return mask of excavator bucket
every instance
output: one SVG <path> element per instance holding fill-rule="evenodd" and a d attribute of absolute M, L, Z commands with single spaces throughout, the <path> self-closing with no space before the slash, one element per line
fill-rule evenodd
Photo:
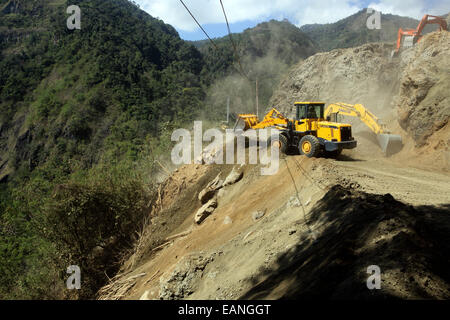
<path fill-rule="evenodd" d="M 394 154 L 399 152 L 402 148 L 403 147 L 401 135 L 387 134 L 378 134 L 377 137 L 380 146 L 383 152 L 386 156 L 390 156 Z"/>

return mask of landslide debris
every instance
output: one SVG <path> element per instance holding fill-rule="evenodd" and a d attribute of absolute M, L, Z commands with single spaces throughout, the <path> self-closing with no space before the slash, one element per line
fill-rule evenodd
<path fill-rule="evenodd" d="M 414 49 L 404 55 L 402 63 L 404 68 L 401 78 L 401 84 L 399 93 L 396 99 L 396 103 L 398 110 L 398 121 L 402 128 L 410 134 L 415 141 L 418 147 L 425 145 L 428 139 L 437 131 L 446 128 L 448 133 L 442 139 L 443 143 L 448 150 L 450 135 L 449 121 L 450 117 L 450 58 L 448 54 L 450 51 L 450 32 L 437 32 L 424 36 Z"/>
<path fill-rule="evenodd" d="M 200 208 L 195 215 L 194 220 L 197 224 L 199 224 L 211 214 L 217 208 L 218 204 L 217 197 L 215 197 L 211 199 Z"/>
<path fill-rule="evenodd" d="M 163 275 L 160 279 L 160 283 L 159 298 L 162 300 L 166 300 L 181 299 L 185 298 L 194 292 L 206 266 L 214 260 L 215 253 L 209 255 L 204 253 L 195 253 L 183 258 L 177 265 L 174 270 Z"/>
<path fill-rule="evenodd" d="M 449 141 L 450 135 L 450 102 L 448 94 L 450 90 L 450 59 L 447 54 L 450 48 L 450 33 L 445 31 L 426 34 L 415 47 L 404 50 L 398 58 L 390 59 L 390 53 L 393 48 L 393 43 L 370 43 L 355 48 L 339 49 L 314 55 L 292 67 L 275 92 L 269 103 L 289 116 L 293 116 L 293 102 L 319 100 L 328 103 L 337 102 L 362 103 L 385 123 L 389 131 L 402 135 L 405 146 L 397 158 L 422 166 L 424 160 L 432 166 L 442 169 L 448 168 L 450 161 Z M 352 124 L 354 136 L 358 139 L 358 149 L 346 153 L 353 154 L 376 155 L 378 149 L 374 134 L 357 118 L 345 117 L 341 121 Z"/>
<path fill-rule="evenodd" d="M 245 168 L 243 182 L 221 188 L 217 195 L 220 203 L 212 215 L 198 225 L 192 220 L 201 204 L 197 195 L 221 173 L 226 177 L 233 171 L 233 167 L 213 166 L 182 166 L 165 186 L 164 190 L 179 190 L 176 186 L 180 180 L 192 181 L 187 189 L 174 196 L 164 191 L 163 201 L 165 209 L 157 213 L 146 237 L 142 238 L 142 249 L 133 268 L 122 276 L 124 280 L 142 274 L 122 297 L 128 299 L 289 299 L 319 297 L 332 299 L 353 298 L 357 299 L 414 298 L 446 299 L 450 297 L 449 241 L 450 215 L 450 202 L 448 197 L 429 196 L 429 205 L 424 205 L 417 186 L 438 183 L 444 192 L 448 187 L 422 170 L 390 168 L 387 160 L 374 167 L 378 160 L 356 162 L 349 171 L 351 162 L 325 159 L 307 159 L 291 155 L 276 176 L 260 176 L 258 167 Z M 366 268 L 375 265 L 381 268 L 381 290 L 369 290 L 366 285 L 369 275 Z M 287 176 L 288 161 L 297 189 Z M 409 204 L 396 200 L 389 194 L 372 194 L 390 192 Z M 378 174 L 380 168 L 390 169 Z M 187 206 L 179 206 L 188 199 Z M 366 172 L 365 166 L 373 169 Z M 413 198 L 419 201 L 408 202 Z M 225 195 L 219 194 L 226 189 Z M 152 251 L 158 245 L 158 251 Z"/>
<path fill-rule="evenodd" d="M 395 298 L 418 299 L 450 299 L 450 203 L 441 207 L 427 206 L 412 207 L 396 200 L 389 194 L 377 195 L 360 192 L 335 184 L 313 208 L 308 219 L 317 236 L 316 242 L 307 241 L 302 233 L 296 234 L 299 238 L 296 246 L 278 256 L 276 263 L 269 269 L 250 280 L 251 288 L 239 298 L 243 299 L 297 299 L 318 297 L 330 299 L 374 299 Z M 369 290 L 366 285 L 369 274 L 366 268 L 375 264 L 381 268 L 381 290 Z"/>
<path fill-rule="evenodd" d="M 369 43 L 356 48 L 344 49 L 337 49 L 330 52 L 319 53 L 294 66 L 282 81 L 272 97 L 270 104 L 278 108 L 285 113 L 290 113 L 294 101 L 305 101 L 318 100 L 330 103 L 335 102 L 361 103 L 366 105 L 375 113 L 385 109 L 391 111 L 390 101 L 398 86 L 398 64 L 388 59 L 392 45 L 379 43 Z"/>

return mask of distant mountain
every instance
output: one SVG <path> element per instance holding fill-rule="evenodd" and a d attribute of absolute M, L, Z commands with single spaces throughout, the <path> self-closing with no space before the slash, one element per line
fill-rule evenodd
<path fill-rule="evenodd" d="M 205 68 L 202 74 L 210 82 L 216 81 L 208 95 L 207 104 L 213 110 L 225 110 L 225 101 L 231 96 L 232 111 L 237 113 L 245 111 L 255 112 L 255 80 L 258 79 L 258 93 L 261 110 L 265 108 L 273 92 L 273 88 L 277 85 L 280 78 L 287 69 L 294 64 L 318 52 L 318 45 L 298 28 L 287 20 L 281 21 L 272 20 L 257 25 L 242 32 L 232 34 L 232 38 L 237 48 L 237 55 L 234 51 L 229 36 L 213 39 L 219 50 L 215 50 L 212 44 L 207 40 L 193 42 L 202 54 L 205 62 Z M 238 60 L 242 66 L 243 71 L 239 65 Z"/>
<path fill-rule="evenodd" d="M 357 13 L 335 23 L 325 24 L 312 24 L 301 26 L 300 29 L 302 31 L 318 44 L 322 51 L 329 51 L 338 48 L 347 48 L 359 46 L 366 43 L 373 42 L 395 42 L 399 28 L 410 28 L 415 29 L 420 22 L 416 19 L 389 14 L 381 14 L 381 29 L 368 29 L 366 24 L 369 15 L 366 8 Z M 436 26 L 426 26 L 425 33 L 436 29 Z"/>
<path fill-rule="evenodd" d="M 276 57 L 280 61 L 288 65 L 291 65 L 318 52 L 318 45 L 298 28 L 286 20 L 281 21 L 271 20 L 259 24 L 253 28 L 249 28 L 240 33 L 233 33 L 232 37 L 238 49 L 238 55 L 248 61 L 270 55 Z M 209 40 L 196 41 L 192 43 L 204 54 L 206 63 L 214 70 L 219 71 L 223 71 L 232 63 L 234 54 L 229 36 L 213 39 L 221 51 L 221 55 L 217 56 L 214 52 L 215 51 Z"/>

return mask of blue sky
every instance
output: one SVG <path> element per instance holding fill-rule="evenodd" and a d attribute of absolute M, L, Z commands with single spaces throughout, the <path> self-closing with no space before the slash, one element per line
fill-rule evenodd
<path fill-rule="evenodd" d="M 335 22 L 357 12 L 363 8 L 370 7 L 382 12 L 412 17 L 418 19 L 426 13 L 440 15 L 450 12 L 450 0 L 314 0 L 222 0 L 226 11 L 232 32 L 240 32 L 261 22 L 273 19 L 279 20 L 287 19 L 297 26 L 313 23 L 330 23 Z M 135 0 L 141 8 L 153 16 L 161 19 L 175 27 L 184 40 L 200 40 L 206 38 L 185 9 L 179 0 Z M 220 37 L 227 34 L 227 29 L 219 0 L 183 0 L 211 37 Z"/>

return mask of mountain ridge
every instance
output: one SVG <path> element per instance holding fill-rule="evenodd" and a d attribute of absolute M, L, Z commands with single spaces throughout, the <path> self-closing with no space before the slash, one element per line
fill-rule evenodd
<path fill-rule="evenodd" d="M 350 16 L 333 23 L 325 24 L 309 24 L 301 26 L 300 29 L 312 39 L 317 42 L 323 51 L 328 51 L 339 48 L 348 48 L 357 46 L 371 42 L 395 42 L 397 38 L 397 33 L 399 28 L 408 29 L 415 29 L 419 23 L 417 19 L 390 14 L 381 13 L 381 29 L 369 30 L 366 25 L 367 20 L 371 13 L 367 13 L 367 9 L 363 9 L 358 12 Z M 423 33 L 427 33 L 435 29 L 433 26 L 427 26 Z"/>

